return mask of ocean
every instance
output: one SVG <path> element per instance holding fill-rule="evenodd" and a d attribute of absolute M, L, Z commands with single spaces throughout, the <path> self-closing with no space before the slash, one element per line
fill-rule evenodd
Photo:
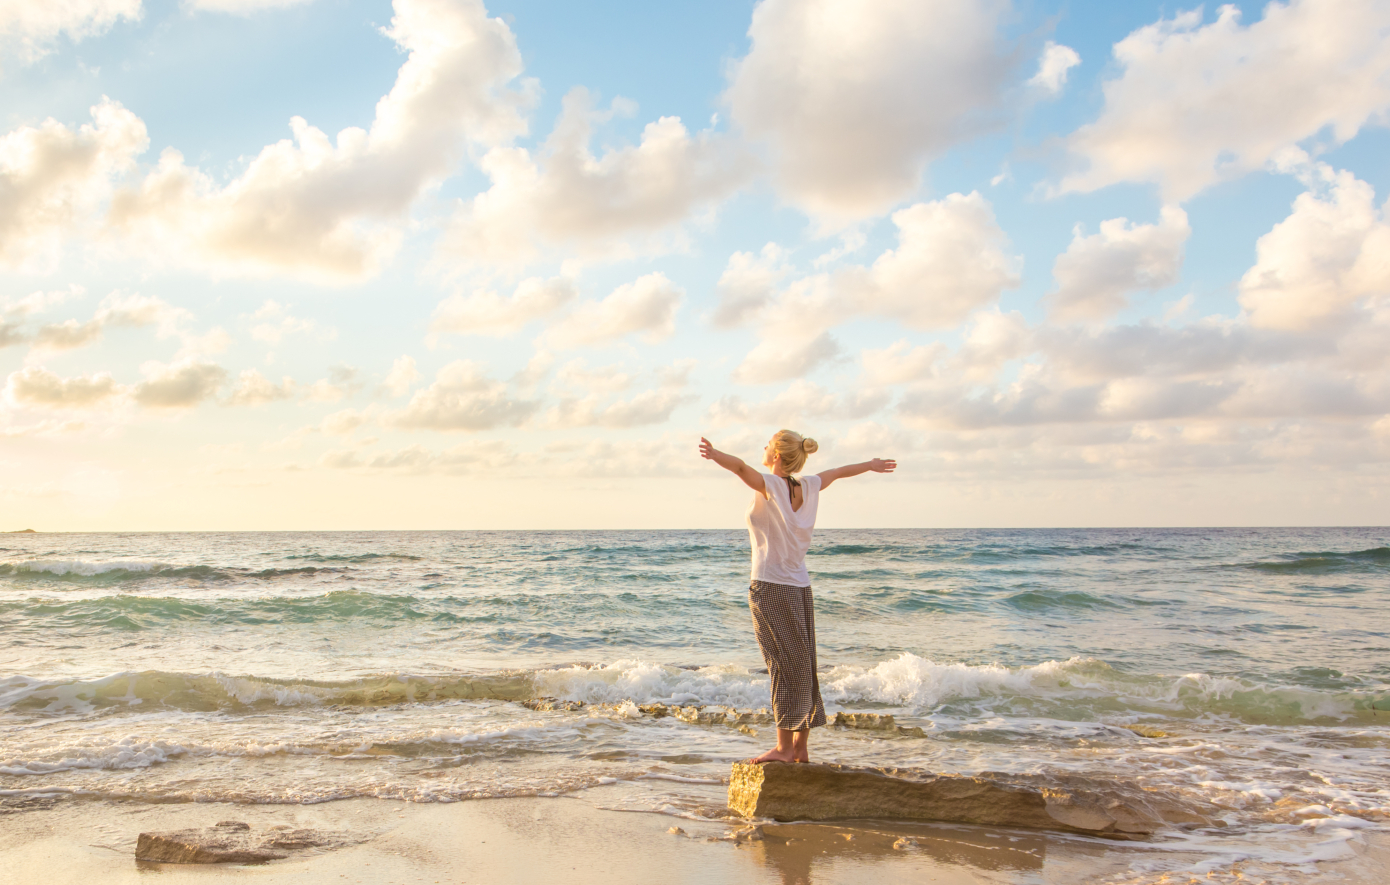
<path fill-rule="evenodd" d="M 771 747 L 769 686 L 747 613 L 748 539 L 743 531 L 583 531 L 567 532 L 0 534 L 0 814 L 70 801 L 314 803 L 355 796 L 444 803 L 491 797 L 584 795 L 601 806 L 719 820 L 729 764 Z M 821 684 L 828 711 L 891 713 L 896 731 L 825 727 L 812 733 L 812 760 L 971 774 L 991 772 L 1065 784 L 1100 781 L 1172 796 L 1211 817 L 1214 827 L 1171 829 L 1134 848 L 1137 868 L 1163 869 L 1167 855 L 1214 866 L 1244 859 L 1297 871 L 1348 855 L 1359 832 L 1390 828 L 1390 528 L 1259 529 L 819 530 L 808 558 L 816 602 Z M 652 703 L 684 708 L 654 716 Z"/>

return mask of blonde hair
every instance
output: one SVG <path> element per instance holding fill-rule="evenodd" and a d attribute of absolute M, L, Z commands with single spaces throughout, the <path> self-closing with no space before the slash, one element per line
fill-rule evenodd
<path fill-rule="evenodd" d="M 784 429 L 777 432 L 772 439 L 772 444 L 784 471 L 789 474 L 797 473 L 804 466 L 807 456 L 818 451 L 818 444 L 814 439 L 806 438 L 792 430 Z"/>

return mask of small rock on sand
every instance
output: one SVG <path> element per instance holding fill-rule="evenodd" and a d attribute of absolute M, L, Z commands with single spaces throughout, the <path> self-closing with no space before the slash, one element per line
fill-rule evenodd
<path fill-rule="evenodd" d="M 344 840 L 316 830 L 276 826 L 261 834 L 252 834 L 250 825 L 239 821 L 223 821 L 212 827 L 174 831 L 140 833 L 136 848 L 136 860 L 151 862 L 207 864 L 224 863 L 252 864 L 287 858 L 292 851 L 310 848 L 335 847 L 344 844 Z"/>

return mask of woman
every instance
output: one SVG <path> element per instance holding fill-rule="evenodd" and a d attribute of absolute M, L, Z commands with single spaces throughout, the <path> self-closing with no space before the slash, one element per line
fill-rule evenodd
<path fill-rule="evenodd" d="M 756 637 L 771 678 L 773 710 L 777 725 L 777 746 L 749 762 L 809 762 L 808 739 L 810 728 L 826 724 L 826 718 L 818 683 L 812 594 L 804 560 L 812 536 L 820 492 L 837 480 L 869 472 L 888 473 L 896 468 L 895 460 L 876 459 L 797 478 L 808 456 L 818 449 L 817 443 L 785 428 L 774 435 L 764 450 L 763 463 L 772 473 L 758 472 L 738 458 L 715 449 L 707 439 L 701 438 L 700 455 L 737 475 L 756 494 L 746 516 L 753 553 L 749 597 Z"/>

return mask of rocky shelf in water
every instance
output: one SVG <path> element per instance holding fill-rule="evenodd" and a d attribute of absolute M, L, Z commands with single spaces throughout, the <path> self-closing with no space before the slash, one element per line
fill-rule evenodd
<path fill-rule="evenodd" d="M 769 763 L 762 764 L 734 763 L 728 789 L 728 806 L 740 816 L 785 821 L 869 819 L 947 822 L 1054 830 L 1130 840 L 1150 835 L 1165 825 L 1211 826 L 1213 821 L 1181 801 L 1133 795 L 1128 791 L 1091 784 L 1089 789 L 1069 789 L 1000 779 L 824 764 Z"/>

